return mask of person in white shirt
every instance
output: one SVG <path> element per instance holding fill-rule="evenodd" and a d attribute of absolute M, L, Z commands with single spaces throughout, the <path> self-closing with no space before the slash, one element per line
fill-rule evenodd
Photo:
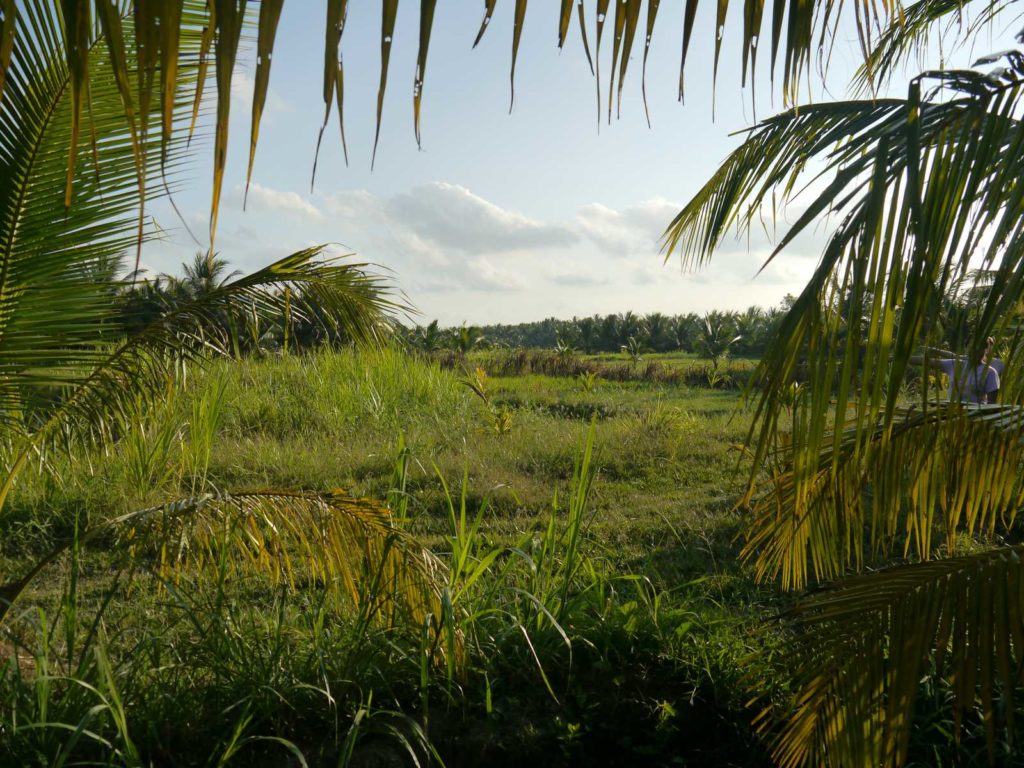
<path fill-rule="evenodd" d="M 985 348 L 976 361 L 972 361 L 966 356 L 958 356 L 944 350 L 936 350 L 940 356 L 927 358 L 930 366 L 945 373 L 948 379 L 948 395 L 950 400 L 979 404 L 995 403 L 1000 389 L 1000 374 L 1003 361 L 991 359 L 994 342 L 993 337 L 987 337 Z M 925 358 L 919 356 L 911 357 L 911 364 L 921 364 Z"/>

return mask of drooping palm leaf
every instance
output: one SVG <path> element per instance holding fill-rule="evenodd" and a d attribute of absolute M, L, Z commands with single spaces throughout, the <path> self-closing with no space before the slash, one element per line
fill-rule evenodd
<path fill-rule="evenodd" d="M 427 58 L 436 4 L 436 0 L 422 0 L 420 14 L 420 30 L 419 37 L 420 43 L 417 58 L 416 74 L 414 82 L 414 129 L 418 147 L 422 145 L 420 126 L 420 117 L 421 103 L 424 84 Z"/>
<path fill-rule="evenodd" d="M 660 0 L 649 0 L 645 39 L 641 81 L 642 85 L 642 95 L 648 127 L 652 126 L 651 125 L 647 99 L 646 82 L 647 61 L 653 38 L 653 34 L 657 16 L 660 5 Z"/>
<path fill-rule="evenodd" d="M 801 108 L 763 122 L 671 224 L 666 247 L 678 248 L 686 265 L 702 264 L 733 225 L 748 227 L 758 220 L 777 189 L 790 196 L 810 162 L 823 163 L 823 187 L 781 239 L 772 258 L 827 213 L 837 221 L 814 276 L 784 320 L 777 339 L 758 368 L 757 422 L 751 434 L 757 464 L 784 450 L 790 463 L 779 472 L 786 489 L 761 500 L 764 511 L 783 506 L 801 531 L 818 504 L 823 513 L 835 502 L 832 516 L 855 527 L 877 514 L 895 515 L 903 498 L 894 484 L 873 487 L 870 512 L 861 494 L 835 492 L 822 498 L 822 477 L 834 484 L 848 472 L 864 472 L 868 463 L 896 455 L 901 417 L 898 398 L 911 358 L 935 330 L 929 316 L 938 299 L 976 257 L 997 270 L 976 330 L 980 339 L 1009 322 L 1024 279 L 1024 251 L 1021 247 L 1021 192 L 1006 161 L 1024 147 L 1024 126 L 1019 119 L 1024 89 L 1015 70 L 998 79 L 969 72 L 932 73 L 955 96 L 941 100 L 921 98 L 918 80 L 907 99 L 819 105 Z M 819 561 L 821 542 L 802 539 L 785 563 L 763 550 L 756 556 L 789 586 L 799 587 L 812 577 L 830 578 L 858 562 L 854 551 L 842 550 Z M 986 468 L 982 464 L 952 480 L 963 490 L 986 482 Z M 936 427 L 954 438 L 963 427 L 962 413 L 944 412 Z M 788 396 L 795 378 L 806 381 L 805 396 L 792 407 Z M 1010 371 L 1003 395 L 1017 397 L 1019 377 Z M 914 552 L 927 558 L 928 540 L 915 539 Z M 1006 503 L 1013 497 L 1003 485 L 992 492 Z M 793 407 L 792 426 L 781 424 L 780 417 Z M 927 515 L 928 498 L 920 498 L 918 512 Z M 922 392 L 921 411 L 934 409 Z"/>
<path fill-rule="evenodd" d="M 779 765 L 788 768 L 807 765 L 830 766 L 856 765 L 897 766 L 904 765 L 913 713 L 922 678 L 934 666 L 951 684 L 957 728 L 966 714 L 979 706 L 991 755 L 998 728 L 1013 728 L 1013 707 L 1008 701 L 1017 685 L 1024 658 L 1024 548 L 1015 545 L 966 556 L 896 567 L 844 581 L 835 588 L 806 598 L 787 616 L 795 632 L 787 645 L 800 692 L 783 728 L 774 737 L 773 754 Z M 997 702 L 1000 696 L 1007 700 L 1006 707 Z"/>
<path fill-rule="evenodd" d="M 211 49 L 215 49 L 214 61 L 217 83 L 213 196 L 210 222 L 215 225 L 227 134 L 231 89 L 240 29 L 246 9 L 243 0 L 210 0 L 203 11 L 194 14 L 182 13 L 182 0 L 156 0 L 128 3 L 134 22 L 134 56 L 137 66 L 137 98 L 135 102 L 138 132 L 145 140 L 152 98 L 158 87 L 161 95 L 162 147 L 165 152 L 174 126 L 169 118 L 172 93 L 178 80 L 173 65 L 180 50 L 178 25 L 201 30 L 198 79 L 191 91 L 193 111 L 188 133 L 192 136 L 204 88 Z M 795 101 L 796 87 L 809 71 L 813 52 L 829 48 L 841 15 L 854 14 L 865 57 L 876 56 L 875 30 L 890 30 L 905 17 L 899 0 L 881 2 L 830 0 L 775 0 L 767 15 L 762 0 L 743 0 L 742 80 L 753 79 L 758 41 L 767 40 L 770 25 L 772 51 L 770 72 L 781 71 L 782 92 L 787 101 Z M 85 31 L 93 6 L 101 23 L 100 35 L 111 48 L 114 61 L 127 60 L 130 43 L 108 22 L 113 0 L 67 0 L 61 3 L 74 30 Z M 609 88 L 613 92 L 616 75 L 621 91 L 643 0 L 623 0 L 615 3 L 615 39 Z M 329 114 L 332 100 L 343 93 L 338 45 L 345 3 L 329 0 L 324 50 L 328 73 L 325 77 L 325 99 Z M 72 101 L 72 114 L 80 114 L 91 71 L 77 43 L 65 48 L 77 84 Z M 379 129 L 391 34 L 398 3 L 393 0 L 381 0 L 383 18 L 382 63 L 377 124 Z M 260 4 L 262 41 L 257 54 L 261 62 L 268 62 L 273 48 L 270 19 L 282 8 L 278 0 Z M 667 23 L 679 24 L 683 43 L 679 95 L 683 94 L 683 73 L 700 0 L 688 0 L 682 20 Z M 11 12 L 0 14 L 0 61 L 9 42 L 15 50 L 34 45 L 30 36 L 9 38 Z M 526 16 L 526 0 L 516 0 L 513 22 L 511 80 Z M 714 78 L 730 0 L 716 0 L 715 28 L 712 32 L 715 48 Z M 562 3 L 557 19 L 558 44 L 563 46 L 571 3 Z M 648 0 L 645 56 L 656 24 L 657 0 Z M 598 46 L 610 0 L 595 0 Z M 596 72 L 600 64 L 591 60 L 584 22 L 584 0 L 576 0 L 586 54 Z M 485 0 L 484 18 L 474 44 L 479 42 L 493 15 L 497 0 Z M 257 80 L 254 106 L 266 90 L 262 77 Z M 251 136 L 258 136 L 259 110 L 255 110 Z M 420 52 L 426 52 L 430 31 L 418 41 Z M 71 172 L 76 172 L 74 158 L 78 146 L 70 144 Z M 0 103 L 7 87 L 0 77 Z M 414 111 L 419 109 L 421 101 L 414 98 Z M 995 11 L 1006 2 L 992 2 Z M 934 4 L 940 0 L 922 0 Z"/>
<path fill-rule="evenodd" d="M 394 30 L 397 16 L 398 0 L 382 0 L 381 55 L 381 65 L 376 114 L 376 125 L 373 149 L 371 159 L 371 170 L 374 165 L 377 147 L 379 141 L 383 110 L 384 97 L 386 89 L 391 50 L 394 39 Z"/>
<path fill-rule="evenodd" d="M 340 50 L 341 38 L 344 30 L 347 14 L 347 0 L 328 0 L 327 9 L 326 35 L 324 65 L 323 98 L 325 105 L 325 115 L 318 135 L 311 179 L 311 191 L 315 184 L 316 170 L 323 134 L 329 120 L 332 106 L 336 98 L 343 151 L 346 165 L 348 161 L 344 127 L 344 72 Z"/>
<path fill-rule="evenodd" d="M 212 0 L 216 9 L 215 18 L 216 26 L 215 49 L 217 100 L 213 166 L 212 195 L 210 218 L 210 234 L 211 252 L 215 239 L 221 190 L 226 163 L 228 146 L 228 133 L 231 98 L 231 86 L 239 45 L 247 0 Z"/>
<path fill-rule="evenodd" d="M 249 158 L 245 191 L 246 199 L 251 180 L 259 131 L 259 127 L 268 90 L 272 59 L 272 55 L 277 28 L 284 0 L 264 0 L 260 4 L 259 29 L 257 48 L 257 64 L 254 87 Z"/>
<path fill-rule="evenodd" d="M 100 538 L 113 541 L 133 565 L 146 567 L 171 582 L 182 572 L 219 574 L 225 566 L 232 572 L 257 572 L 294 587 L 297 581 L 322 585 L 329 592 L 349 600 L 363 621 L 419 631 L 428 615 L 443 616 L 440 585 L 444 583 L 444 565 L 410 536 L 392 525 L 389 509 L 376 502 L 349 496 L 341 492 L 320 494 L 283 491 L 254 491 L 202 495 L 119 516 L 80 534 L 79 545 Z M 71 545 L 65 542 L 39 560 L 31 571 L 19 579 L 0 586 L 0 621 L 23 590 L 51 563 L 64 554 Z M 462 666 L 462 645 L 457 633 L 439 633 L 435 651 L 441 664 L 450 656 L 455 670 Z"/>
<path fill-rule="evenodd" d="M 110 320 L 110 284 L 100 277 L 101 267 L 136 243 L 134 216 L 142 194 L 136 162 L 138 138 L 124 119 L 122 82 L 101 40 L 93 38 L 86 47 L 90 62 L 90 121 L 96 152 L 79 156 L 71 209 L 64 207 L 64 180 L 68 159 L 67 146 L 74 129 L 72 74 L 65 63 L 58 15 L 52 5 L 38 0 L 24 3 L 19 19 L 19 34 L 36 36 L 40 46 L 17 48 L 8 71 L 4 102 L 0 106 L 0 269 L 0 407 L 5 421 L 18 412 L 27 386 L 45 387 L 54 370 L 94 365 L 102 356 L 103 335 Z M 181 160 L 172 154 L 168 169 L 171 173 Z M 157 171 L 152 159 L 145 172 Z"/>

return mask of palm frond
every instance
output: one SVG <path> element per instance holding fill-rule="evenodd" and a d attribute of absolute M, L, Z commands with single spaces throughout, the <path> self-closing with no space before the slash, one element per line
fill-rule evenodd
<path fill-rule="evenodd" d="M 231 352 L 230 332 L 219 321 L 221 314 L 241 308 L 261 316 L 280 316 L 287 302 L 294 318 L 306 318 L 310 304 L 318 308 L 317 318 L 324 317 L 358 345 L 378 344 L 390 333 L 390 314 L 405 309 L 405 305 L 390 296 L 388 283 L 365 270 L 367 265 L 336 259 L 321 260 L 322 246 L 300 251 L 253 273 L 222 284 L 209 291 L 180 304 L 131 335 L 109 344 L 91 368 L 80 367 L 60 372 L 64 395 L 36 416 L 39 423 L 27 425 L 15 455 L 23 457 L 59 439 L 65 442 L 81 439 L 107 440 L 117 430 L 111 426 L 128 420 L 141 399 L 147 403 L 164 391 L 182 363 L 200 361 L 212 354 Z M 0 506 L 24 460 L 14 460 L 0 494 Z M 286 285 L 298 293 L 298 300 L 282 291 Z M 35 384 L 36 374 L 31 373 L 20 376 Z"/>
<path fill-rule="evenodd" d="M 98 36 L 88 39 L 89 79 L 88 140 L 78 141 L 93 148 L 79 155 L 70 209 L 65 207 L 64 181 L 68 162 L 67 145 L 74 133 L 73 78 L 64 58 L 59 16 L 53 3 L 36 0 L 22 4 L 18 18 L 18 35 L 34 37 L 40 44 L 16 48 L 6 79 L 5 97 L 0 107 L 0 269 L 0 410 L 6 419 L 19 412 L 27 387 L 48 388 L 53 370 L 93 366 L 104 357 L 105 334 L 111 330 L 111 282 L 104 269 L 139 242 L 137 214 L 145 191 L 145 178 L 157 173 L 156 137 L 142 141 L 125 119 L 123 108 L 126 84 L 119 73 L 125 62 L 114 62 Z M 181 153 L 172 150 L 164 160 L 168 188 L 173 189 L 175 173 L 183 164 Z M 149 159 L 140 167 L 144 178 L 140 184 L 139 148 Z"/>
<path fill-rule="evenodd" d="M 937 37 L 942 41 L 944 55 L 948 56 L 993 23 L 1002 12 L 1008 9 L 1009 4 L 1000 0 L 987 0 L 980 9 L 956 0 L 918 0 L 890 18 L 887 25 L 878 35 L 853 78 L 853 86 L 858 94 L 867 95 L 889 84 L 895 74 L 915 57 L 922 57 Z"/>
<path fill-rule="evenodd" d="M 761 579 L 780 579 L 784 587 L 800 586 L 814 579 L 834 579 L 870 564 L 875 559 L 914 554 L 925 558 L 936 549 L 936 533 L 947 551 L 955 551 L 961 537 L 990 534 L 1013 524 L 1024 501 L 1024 481 L 1017 470 L 1024 457 L 1024 406 L 939 403 L 927 408 L 900 408 L 892 425 L 866 430 L 857 423 L 842 432 L 839 442 L 824 441 L 817 456 L 805 456 L 799 444 L 789 445 L 769 460 L 774 469 L 771 493 L 754 501 L 743 556 L 754 560 Z M 797 462 L 810 464 L 798 473 Z"/>
<path fill-rule="evenodd" d="M 877 483 L 871 487 L 871 512 L 866 511 L 864 495 L 853 490 L 869 467 L 895 462 L 892 472 L 906 472 L 909 454 L 902 446 L 900 394 L 912 356 L 938 333 L 932 315 L 942 296 L 975 263 L 996 271 L 975 330 L 977 355 L 985 336 L 1009 328 L 1024 279 L 1023 193 L 1012 170 L 1024 139 L 1023 59 L 1010 55 L 1006 72 L 996 76 L 960 71 L 928 73 L 912 82 L 906 100 L 844 102 L 800 108 L 763 122 L 678 216 L 665 235 L 668 250 L 678 249 L 686 265 L 704 263 L 732 226 L 751 227 L 779 189 L 789 197 L 815 162 L 825 186 L 781 238 L 769 261 L 825 214 L 837 220 L 814 275 L 781 324 L 778 335 L 756 371 L 757 411 L 750 435 L 757 467 L 773 456 L 789 455 L 788 465 L 778 469 L 776 489 L 756 507 L 791 516 L 791 557 L 761 550 L 763 573 L 778 573 L 788 586 L 799 587 L 813 576 L 830 578 L 861 561 L 851 535 L 839 549 L 808 525 L 816 505 L 836 502 L 829 525 L 832 531 L 878 518 L 897 519 L 905 498 L 898 483 Z M 993 432 L 962 430 L 976 421 L 940 410 L 933 427 L 972 454 L 989 450 Z M 983 466 L 968 477 L 955 477 L 943 488 L 957 496 L 985 478 Z M 933 451 L 914 469 L 936 477 L 944 457 Z M 1010 372 L 1002 400 L 1015 403 L 1021 395 L 1019 374 Z M 928 536 L 913 537 L 915 554 L 928 557 Z M 991 491 L 1003 505 L 1017 497 L 1006 486 Z M 804 382 L 804 396 L 793 408 L 791 394 L 794 380 Z M 918 408 L 924 413 L 935 409 L 923 387 Z M 943 92 L 922 93 L 923 82 L 937 81 Z M 934 495 L 915 501 L 922 515 Z"/>
<path fill-rule="evenodd" d="M 95 75 L 85 44 L 93 13 L 100 20 L 99 36 L 107 45 L 119 79 L 127 82 L 130 59 L 137 61 L 136 99 L 122 88 L 124 115 L 133 132 L 146 139 L 152 102 L 158 102 L 161 119 L 161 155 L 173 142 L 175 100 L 186 89 L 194 108 L 187 135 L 192 136 L 212 55 L 217 86 L 211 231 L 214 235 L 227 144 L 230 98 L 241 27 L 252 5 L 243 0 L 212 0 L 199 9 L 178 0 L 149 0 L 124 4 L 133 21 L 130 37 L 120 23 L 113 23 L 114 0 L 68 0 L 60 3 L 61 28 L 69 34 L 50 39 L 23 32 L 10 37 L 10 19 L 18 15 L 11 0 L 3 0 L 11 8 L 0 15 L 0 62 L 11 48 L 16 58 L 41 40 L 49 50 L 60 50 L 72 75 L 71 114 L 76 127 Z M 897 32 L 888 33 L 890 54 L 875 54 L 875 37 L 904 24 L 904 11 L 899 0 L 801 3 L 776 0 L 766 13 L 763 0 L 742 0 L 742 82 L 754 81 L 759 41 L 771 39 L 771 74 L 778 72 L 785 104 L 794 103 L 799 84 L 809 76 L 815 52 L 821 52 L 824 69 L 840 15 L 854 14 L 862 48 L 867 61 L 878 55 L 898 58 L 903 54 Z M 639 29 L 642 0 L 624 0 L 614 4 L 611 70 L 608 85 L 609 116 L 614 95 L 620 101 L 631 52 Z M 344 149 L 342 113 L 343 83 L 339 42 L 344 25 L 346 0 L 329 0 L 326 13 L 324 92 L 327 118 L 336 99 Z M 250 169 L 269 77 L 269 62 L 275 46 L 274 32 L 283 5 L 275 0 L 260 3 L 259 37 L 250 144 Z M 381 40 L 382 57 L 376 118 L 378 136 L 388 67 L 398 3 L 394 0 L 381 0 L 382 17 Z M 422 100 L 422 80 L 431 35 L 433 0 L 422 2 L 413 108 L 416 127 Z M 194 85 L 181 83 L 174 65 L 182 51 L 185 29 L 198 40 L 198 78 Z M 527 0 L 515 0 L 511 46 L 510 87 L 514 101 L 515 67 L 527 15 Z M 710 31 L 715 48 L 711 78 L 716 81 L 723 34 L 731 8 L 729 0 L 715 0 L 715 27 Z M 682 98 L 683 73 L 700 0 L 688 0 L 679 28 L 683 48 L 679 93 Z M 599 58 L 601 36 L 610 0 L 595 0 L 595 58 Z M 644 43 L 645 61 L 657 25 L 659 0 L 649 0 Z M 937 0 L 921 0 L 930 7 L 911 17 L 910 38 L 936 14 Z M 572 3 L 562 2 L 557 18 L 557 45 L 564 46 Z M 584 0 L 576 0 L 584 48 L 590 63 Z M 497 2 L 486 0 L 484 17 L 474 47 L 489 27 Z M 80 173 L 75 160 L 79 144 L 70 139 L 69 181 Z M 590 68 L 597 73 L 598 109 L 600 114 L 600 65 L 595 61 Z M 0 104 L 5 100 L 6 83 L 0 77 Z M 142 146 L 136 147 L 136 164 L 141 167 Z M 640 80 L 646 110 L 645 76 Z M 993 12 L 1005 3 L 992 1 Z"/>
<path fill-rule="evenodd" d="M 341 492 L 320 494 L 270 490 L 207 494 L 121 515 L 81 534 L 80 545 L 99 539 L 110 541 L 132 567 L 146 568 L 170 583 L 185 574 L 204 574 L 214 579 L 241 573 L 258 573 L 294 588 L 303 585 L 317 585 L 354 606 L 361 621 L 419 632 L 431 614 L 436 632 L 443 609 L 441 603 L 446 566 L 412 537 L 392 525 L 389 509 L 374 501 L 349 496 Z M 39 560 L 30 572 L 17 581 L 0 586 L 0 619 L 34 578 L 72 546 L 65 542 Z M 455 668 L 461 668 L 463 650 L 457 633 L 438 633 L 435 651 L 441 664 L 450 653 Z"/>
<path fill-rule="evenodd" d="M 915 704 L 922 678 L 935 667 L 951 682 L 956 729 L 969 711 L 979 708 L 991 754 L 998 728 L 1013 732 L 1013 706 L 999 704 L 1000 697 L 1011 697 L 1024 663 L 1024 547 L 1014 545 L 967 556 L 901 566 L 844 581 L 832 589 L 804 598 L 787 616 L 794 631 L 788 647 L 799 693 L 782 729 L 774 736 L 773 753 L 780 767 L 857 765 L 894 766 L 904 765 Z"/>

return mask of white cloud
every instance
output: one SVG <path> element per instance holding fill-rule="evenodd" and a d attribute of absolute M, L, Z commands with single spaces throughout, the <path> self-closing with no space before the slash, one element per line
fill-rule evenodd
<path fill-rule="evenodd" d="M 246 209 L 257 212 L 280 213 L 296 216 L 305 220 L 318 222 L 324 220 L 324 216 L 318 208 L 295 192 L 276 190 L 262 185 L 254 181 L 250 186 L 246 205 Z M 234 191 L 236 195 L 240 196 L 244 194 L 244 189 L 239 185 Z"/>
<path fill-rule="evenodd" d="M 681 204 L 658 198 L 649 200 L 618 210 L 596 203 L 585 206 L 579 210 L 575 220 L 575 225 L 579 232 L 609 255 L 622 256 L 634 254 L 656 255 L 661 251 L 660 239 L 667 225 L 681 208 Z"/>
<path fill-rule="evenodd" d="M 247 120 L 252 109 L 255 80 L 243 69 L 237 66 L 232 76 L 231 93 L 233 112 L 238 113 L 244 113 Z M 268 89 L 264 103 L 263 116 L 266 117 L 274 114 L 292 111 L 292 105 L 285 99 L 271 86 Z"/>
<path fill-rule="evenodd" d="M 416 235 L 414 239 L 406 238 L 406 245 L 418 250 L 433 247 L 474 255 L 481 255 L 569 245 L 577 241 L 577 235 L 569 225 L 546 223 L 500 207 L 476 195 L 461 185 L 439 182 L 434 182 L 391 197 L 380 197 L 366 191 L 345 192 L 331 197 L 327 203 L 327 210 L 342 222 L 359 225 L 369 220 L 387 226 L 390 231 Z"/>
<path fill-rule="evenodd" d="M 313 243 L 338 243 L 329 252 L 355 252 L 356 258 L 388 269 L 394 282 L 425 315 L 449 323 L 529 320 L 539 317 L 631 310 L 677 312 L 776 305 L 785 293 L 799 293 L 817 262 L 824 240 L 824 227 L 801 237 L 762 274 L 754 277 L 770 251 L 773 239 L 757 228 L 748 240 L 729 237 L 702 271 L 682 274 L 675 254 L 665 265 L 660 249 L 660 236 L 682 205 L 659 197 L 621 206 L 590 202 L 565 215 L 541 217 L 506 208 L 458 184 L 435 182 L 386 196 L 365 190 L 311 197 L 254 183 L 249 192 L 248 213 L 241 214 L 242 186 L 233 187 L 222 206 L 218 250 L 238 268 L 247 272 Z M 178 249 L 161 254 L 161 267 L 172 272 L 195 248 L 177 233 Z M 792 208 L 779 223 L 780 235 L 802 212 Z M 196 214 L 196 231 L 201 233 L 204 216 Z"/>
<path fill-rule="evenodd" d="M 468 272 L 468 286 L 481 290 L 500 291 L 508 291 L 521 290 L 527 287 L 527 283 L 521 271 L 515 271 L 495 262 L 486 256 L 470 260 L 466 265 Z"/>

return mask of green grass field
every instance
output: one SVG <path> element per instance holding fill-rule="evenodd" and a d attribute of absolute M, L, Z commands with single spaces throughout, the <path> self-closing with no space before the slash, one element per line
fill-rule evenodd
<path fill-rule="evenodd" d="M 736 508 L 751 470 L 740 449 L 752 418 L 738 391 L 634 377 L 490 375 L 476 371 L 498 366 L 489 352 L 452 369 L 389 350 L 222 362 L 194 375 L 160 407 L 140 415 L 108 455 L 77 447 L 55 461 L 55 472 L 28 471 L 12 494 L 0 540 L 0 570 L 20 574 L 47 549 L 120 514 L 217 489 L 305 489 L 387 500 L 400 524 L 448 565 L 445 608 L 416 627 L 370 622 L 316 572 L 297 566 L 276 579 L 228 564 L 226 542 L 210 542 L 201 567 L 170 573 L 159 566 L 168 553 L 134 545 L 127 534 L 106 534 L 59 557 L 18 602 L 0 645 L 0 763 L 13 765 L 90 764 L 113 765 L 403 765 L 435 759 L 447 765 L 498 764 L 767 765 L 766 749 L 751 723 L 759 708 L 746 706 L 755 691 L 764 703 L 785 702 L 784 656 L 777 631 L 764 623 L 786 604 L 773 587 L 757 585 L 738 559 L 743 513 Z M 652 361 L 683 371 L 701 363 L 678 355 Z M 597 366 L 637 367 L 623 356 L 607 356 Z M 739 360 L 725 369 L 742 373 L 752 364 Z"/>

